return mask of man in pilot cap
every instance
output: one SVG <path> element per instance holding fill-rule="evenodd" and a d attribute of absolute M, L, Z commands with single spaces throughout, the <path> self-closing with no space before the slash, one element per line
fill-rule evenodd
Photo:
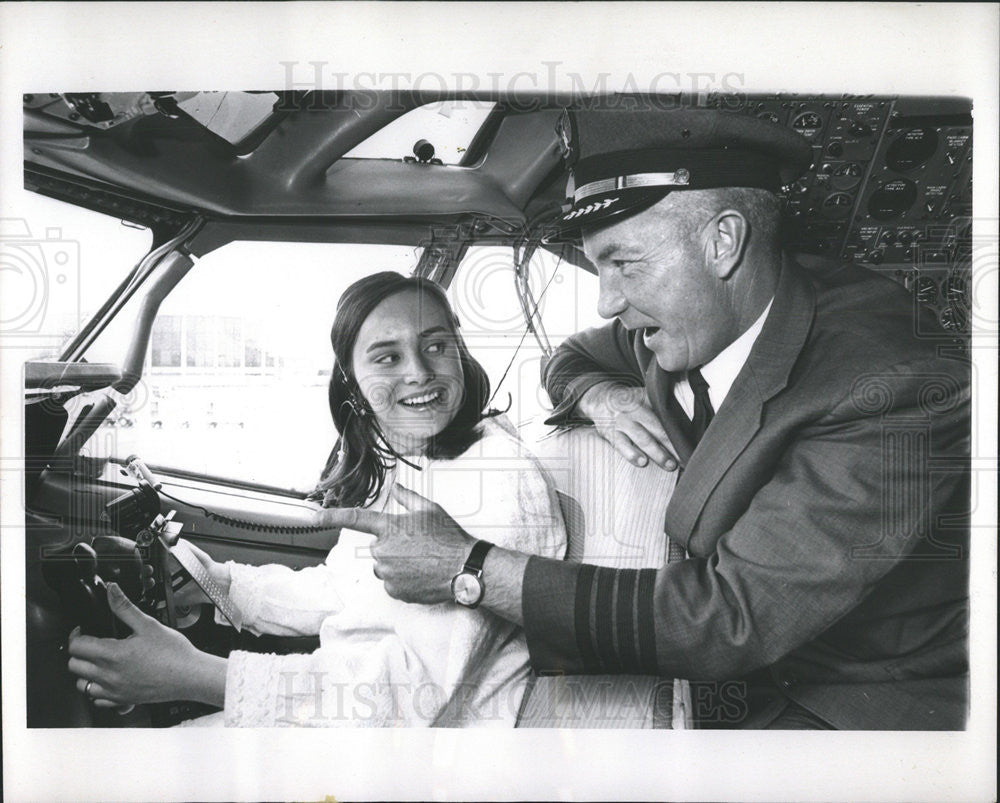
<path fill-rule="evenodd" d="M 559 125 L 573 177 L 572 206 L 562 217 L 562 231 L 582 234 L 583 249 L 600 276 L 599 313 L 613 322 L 566 339 L 545 367 L 543 381 L 556 407 L 551 423 L 588 420 L 631 461 L 681 471 L 663 523 L 672 559 L 660 569 L 620 570 L 522 555 L 472 539 L 433 504 L 403 490 L 397 496 L 410 512 L 394 518 L 365 511 L 323 511 L 329 522 L 380 533 L 372 552 L 389 594 L 413 602 L 481 605 L 525 627 L 533 668 L 540 673 L 624 673 L 686 678 L 696 682 L 741 681 L 743 707 L 732 728 L 957 729 L 964 727 L 967 705 L 968 561 L 969 364 L 946 350 L 903 287 L 850 264 L 813 276 L 780 251 L 778 190 L 809 168 L 811 146 L 791 130 L 749 116 L 704 109 L 670 110 L 570 110 Z M 712 719 L 710 699 L 701 718 Z"/>

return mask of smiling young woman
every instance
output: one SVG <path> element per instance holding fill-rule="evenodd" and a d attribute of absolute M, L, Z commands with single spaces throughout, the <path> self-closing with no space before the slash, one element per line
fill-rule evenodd
<path fill-rule="evenodd" d="M 486 410 L 490 395 L 490 382 L 482 366 L 473 358 L 459 332 L 459 324 L 442 289 L 434 283 L 390 272 L 380 272 L 355 282 L 341 295 L 331 336 L 335 359 L 329 391 L 330 412 L 341 437 L 329 456 L 320 481 L 310 498 L 329 506 L 363 506 L 381 491 L 387 467 L 400 455 L 423 454 L 429 458 L 450 459 L 463 453 L 482 436 L 481 421 L 498 413 Z"/>
<path fill-rule="evenodd" d="M 113 587 L 108 596 L 112 608 L 134 633 L 121 641 L 73 635 L 70 640 L 70 670 L 78 676 L 77 686 L 100 706 L 185 699 L 217 705 L 224 710 L 187 724 L 245 726 L 376 726 L 383 725 L 514 726 L 528 674 L 528 654 L 521 628 L 477 606 L 484 592 L 481 583 L 473 599 L 453 584 L 454 602 L 431 606 L 411 605 L 392 598 L 375 572 L 372 536 L 344 529 L 324 564 L 296 571 L 280 565 L 256 566 L 217 562 L 196 547 L 192 551 L 225 596 L 240 625 L 251 632 L 285 636 L 320 635 L 320 649 L 309 655 L 264 655 L 233 650 L 227 659 L 199 651 L 182 636 L 142 613 Z M 341 298 L 331 336 L 335 357 L 329 406 L 340 435 L 311 499 L 327 507 L 363 507 L 390 513 L 423 496 L 434 501 L 477 540 L 452 569 L 457 579 L 495 545 L 551 557 L 563 557 L 567 541 L 558 502 L 540 467 L 487 408 L 490 386 L 484 370 L 468 351 L 442 289 L 430 282 L 382 271 L 352 284 Z M 176 594 L 179 605 L 203 603 L 209 599 L 191 583 Z M 433 537 L 421 545 L 421 560 L 441 564 Z"/>

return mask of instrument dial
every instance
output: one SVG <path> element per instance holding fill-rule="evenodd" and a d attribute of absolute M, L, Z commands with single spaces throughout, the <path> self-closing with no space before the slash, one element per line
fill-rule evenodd
<path fill-rule="evenodd" d="M 909 210 L 917 199 L 918 193 L 917 185 L 909 179 L 898 179 L 885 184 L 874 192 L 870 197 L 868 203 L 868 214 L 876 220 L 885 221 L 899 218 Z"/>
<path fill-rule="evenodd" d="M 936 302 L 938 298 L 938 287 L 936 283 L 933 279 L 926 277 L 920 277 L 917 281 L 915 290 L 918 300 L 925 303 L 932 304 Z"/>
<path fill-rule="evenodd" d="M 791 127 L 802 135 L 810 139 L 815 137 L 819 132 L 822 127 L 822 118 L 818 113 L 811 111 L 804 111 L 799 114 L 792 120 Z"/>
<path fill-rule="evenodd" d="M 834 193 L 826 197 L 822 203 L 822 213 L 824 217 L 838 220 L 845 219 L 850 213 L 851 208 L 853 204 L 853 198 L 849 194 L 840 192 L 841 193 Z"/>
<path fill-rule="evenodd" d="M 938 133 L 932 128 L 917 128 L 901 132 L 886 150 L 885 159 L 887 166 L 896 171 L 905 172 L 916 168 L 927 162 L 935 153 L 938 147 Z"/>
<path fill-rule="evenodd" d="M 854 162 L 846 162 L 835 167 L 832 172 L 831 182 L 834 187 L 841 190 L 850 189 L 856 186 L 860 183 L 863 172 L 861 165 Z"/>

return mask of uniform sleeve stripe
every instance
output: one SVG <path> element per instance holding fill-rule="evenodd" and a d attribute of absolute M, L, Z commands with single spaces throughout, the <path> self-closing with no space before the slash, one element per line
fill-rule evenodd
<path fill-rule="evenodd" d="M 639 674 L 639 658 L 636 648 L 635 621 L 635 595 L 637 583 L 637 572 L 633 570 L 623 570 L 618 572 L 617 600 L 615 617 L 617 625 L 618 651 L 623 672 L 633 674 Z"/>
<path fill-rule="evenodd" d="M 645 674 L 657 674 L 657 668 L 653 608 L 653 600 L 657 570 L 653 569 L 640 569 L 638 574 L 637 609 L 640 671 Z"/>
<path fill-rule="evenodd" d="M 597 584 L 595 619 L 596 643 L 598 655 L 601 662 L 603 671 L 610 673 L 616 673 L 621 671 L 620 664 L 614 641 L 616 616 L 614 608 L 615 596 L 615 582 L 618 573 L 614 569 L 598 568 L 596 576 Z"/>
<path fill-rule="evenodd" d="M 574 615 L 574 623 L 577 646 L 585 670 L 596 671 L 600 668 L 591 633 L 591 604 L 593 583 L 596 566 L 585 564 L 580 567 L 577 579 Z"/>

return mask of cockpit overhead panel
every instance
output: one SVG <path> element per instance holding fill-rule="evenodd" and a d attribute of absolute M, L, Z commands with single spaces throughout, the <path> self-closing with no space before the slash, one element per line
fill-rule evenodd
<path fill-rule="evenodd" d="M 970 280 L 972 193 L 972 102 L 961 98 L 875 96 L 719 95 L 708 97 L 708 106 L 757 116 L 790 127 L 811 142 L 814 159 L 809 172 L 783 191 L 790 249 L 807 260 L 812 257 L 858 263 L 886 275 L 910 289 L 921 302 L 933 308 L 946 328 L 958 335 L 968 335 L 969 313 L 966 291 Z"/>

